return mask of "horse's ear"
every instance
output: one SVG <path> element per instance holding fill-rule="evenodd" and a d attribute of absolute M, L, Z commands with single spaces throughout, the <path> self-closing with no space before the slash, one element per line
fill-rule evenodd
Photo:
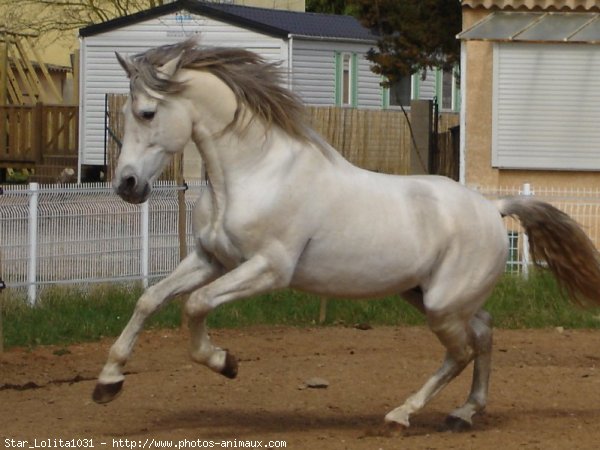
<path fill-rule="evenodd" d="M 132 77 L 131 76 L 133 72 L 133 68 L 131 63 L 129 59 L 126 57 L 117 52 L 115 52 L 116 57 L 121 66 L 125 71 L 128 77 Z"/>
<path fill-rule="evenodd" d="M 165 63 L 165 64 L 157 68 L 157 77 L 169 80 L 168 79 L 172 78 L 175 73 L 179 69 L 182 57 L 184 52 L 182 50 L 179 55 Z"/>

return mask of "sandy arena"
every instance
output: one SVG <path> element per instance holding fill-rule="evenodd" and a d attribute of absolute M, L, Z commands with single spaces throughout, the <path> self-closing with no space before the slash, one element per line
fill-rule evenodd
<path fill-rule="evenodd" d="M 465 400 L 471 379 L 471 366 L 412 421 L 411 429 L 392 432 L 382 426 L 385 413 L 399 405 L 437 369 L 444 352 L 427 328 L 401 327 L 379 327 L 369 330 L 340 327 L 302 329 L 261 327 L 235 330 L 218 330 L 211 333 L 216 344 L 230 349 L 240 359 L 239 376 L 231 381 L 191 362 L 187 355 L 187 334 L 183 331 L 150 331 L 143 334 L 129 364 L 123 394 L 109 405 L 96 405 L 90 397 L 112 339 L 97 343 L 58 347 L 41 347 L 34 350 L 14 349 L 0 355 L 0 447 L 32 446 L 49 447 L 65 444 L 92 444 L 94 448 L 155 447 L 159 444 L 187 444 L 188 448 L 258 445 L 292 449 L 545 449 L 597 449 L 600 444 L 600 331 L 542 330 L 496 331 L 492 380 L 488 410 L 467 433 L 450 433 L 441 427 L 446 414 Z M 330 386 L 322 389 L 305 388 L 304 381 L 314 377 L 326 378 Z"/>

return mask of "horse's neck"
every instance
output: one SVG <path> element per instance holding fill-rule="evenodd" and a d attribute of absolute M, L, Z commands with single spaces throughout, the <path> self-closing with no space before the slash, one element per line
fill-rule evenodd
<path fill-rule="evenodd" d="M 276 144 L 273 130 L 268 130 L 258 123 L 252 123 L 240 131 L 232 130 L 209 137 L 205 136 L 199 139 L 195 136 L 195 142 L 205 164 L 206 170 L 211 182 L 215 188 L 219 189 L 232 179 L 247 175 L 250 171 L 259 170 L 264 159 L 269 157 L 270 153 L 277 150 L 273 148 Z"/>
<path fill-rule="evenodd" d="M 305 164 L 314 164 L 315 171 L 324 164 L 345 164 L 345 160 L 325 142 L 320 140 L 316 135 L 311 138 L 311 142 L 300 141 L 276 126 L 267 126 L 250 111 L 243 106 L 237 123 L 231 126 L 237 107 L 237 101 L 231 90 L 213 74 L 201 71 L 182 71 L 182 79 L 188 87 L 189 99 L 194 109 L 193 113 L 195 117 L 193 139 L 201 154 L 214 192 L 213 199 L 220 210 L 225 208 L 228 184 L 232 182 L 238 183 L 241 178 L 246 178 L 254 173 L 260 174 L 265 167 L 273 168 L 281 164 L 280 174 L 290 169 L 289 161 L 299 159 Z M 301 153 L 303 158 L 296 158 Z"/>
<path fill-rule="evenodd" d="M 218 156 L 218 148 L 213 140 L 209 139 L 194 139 L 197 148 L 200 153 L 209 183 L 211 187 L 210 191 L 212 198 L 212 203 L 214 210 L 214 217 L 220 222 L 222 219 L 226 205 L 226 178 L 223 165 Z"/>

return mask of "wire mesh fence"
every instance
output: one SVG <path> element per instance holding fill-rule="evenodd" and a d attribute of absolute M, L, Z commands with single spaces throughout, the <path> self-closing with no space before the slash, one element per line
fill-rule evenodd
<path fill-rule="evenodd" d="M 2 262 L 1 276 L 7 288 L 27 289 L 29 301 L 34 304 L 39 289 L 44 286 L 56 284 L 87 283 L 132 280 L 140 280 L 145 284 L 170 273 L 180 260 L 180 239 L 184 239 L 188 249 L 194 243 L 191 234 L 191 211 L 194 201 L 205 187 L 203 183 L 191 183 L 185 194 L 185 202 L 180 204 L 177 193 L 186 188 L 168 181 L 156 184 L 149 201 L 141 205 L 131 205 L 117 198 L 110 185 L 105 183 L 78 185 L 38 185 L 32 182 L 29 186 L 5 187 L 0 198 L 0 258 Z M 186 209 L 186 235 L 180 237 L 179 208 Z"/>
<path fill-rule="evenodd" d="M 30 302 L 34 304 L 40 289 L 50 285 L 128 281 L 139 280 L 146 284 L 169 274 L 180 261 L 180 246 L 190 251 L 193 244 L 191 221 L 193 203 L 207 186 L 200 182 L 191 183 L 185 193 L 185 201 L 181 203 L 179 193 L 186 188 L 167 181 L 156 184 L 149 201 L 141 205 L 131 205 L 117 197 L 109 184 L 59 185 L 39 185 L 32 183 L 26 186 L 4 187 L 0 194 L 0 288 L 4 283 L 8 289 L 26 290 Z M 596 246 L 600 247 L 600 189 L 537 189 L 529 185 L 511 188 L 482 188 L 476 189 L 490 199 L 514 195 L 530 195 L 553 204 L 570 215 L 580 223 Z M 506 218 L 506 223 L 509 240 L 508 272 L 527 273 L 529 262 L 526 237 L 516 220 Z M 185 217 L 185 227 L 180 227 L 179 216 Z M 185 209 L 185 214 L 180 214 L 180 208 Z"/>
<path fill-rule="evenodd" d="M 580 225 L 597 248 L 600 248 L 600 188 L 563 188 L 537 187 L 527 183 L 521 186 L 493 188 L 480 187 L 476 189 L 489 199 L 499 198 L 509 196 L 533 196 L 538 199 L 549 203 L 571 216 Z M 528 273 L 528 268 L 530 264 L 527 238 L 520 225 L 515 219 L 509 217 L 504 219 L 509 233 L 509 258 L 507 264 L 507 271 L 513 273 Z"/>

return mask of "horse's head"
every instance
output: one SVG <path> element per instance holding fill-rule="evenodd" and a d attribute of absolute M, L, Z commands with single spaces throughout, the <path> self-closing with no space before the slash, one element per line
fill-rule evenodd
<path fill-rule="evenodd" d="M 171 155 L 181 151 L 191 138 L 192 122 L 184 105 L 177 97 L 178 83 L 173 80 L 180 64 L 181 52 L 159 65 L 149 64 L 147 59 L 142 62 L 127 58 L 117 54 L 117 58 L 130 79 L 130 94 L 123 108 L 125 129 L 122 146 L 113 180 L 113 185 L 118 195 L 127 202 L 134 203 L 144 202 L 150 194 L 152 183 L 160 174 L 169 161 Z"/>
<path fill-rule="evenodd" d="M 153 48 L 130 59 L 116 55 L 130 80 L 130 95 L 124 107 L 125 133 L 113 183 L 118 194 L 129 203 L 140 203 L 147 199 L 153 182 L 165 167 L 171 154 L 180 152 L 192 138 L 200 151 L 208 152 L 218 148 L 226 151 L 217 153 L 224 158 L 229 156 L 228 163 L 238 162 L 242 152 L 252 158 L 252 149 L 258 149 L 262 152 L 265 133 L 274 128 L 296 139 L 311 141 L 314 137 L 305 124 L 303 103 L 291 92 L 284 87 L 279 68 L 251 51 L 237 48 L 198 47 L 196 37 L 177 44 Z M 212 145 L 218 140 L 221 145 Z"/>

